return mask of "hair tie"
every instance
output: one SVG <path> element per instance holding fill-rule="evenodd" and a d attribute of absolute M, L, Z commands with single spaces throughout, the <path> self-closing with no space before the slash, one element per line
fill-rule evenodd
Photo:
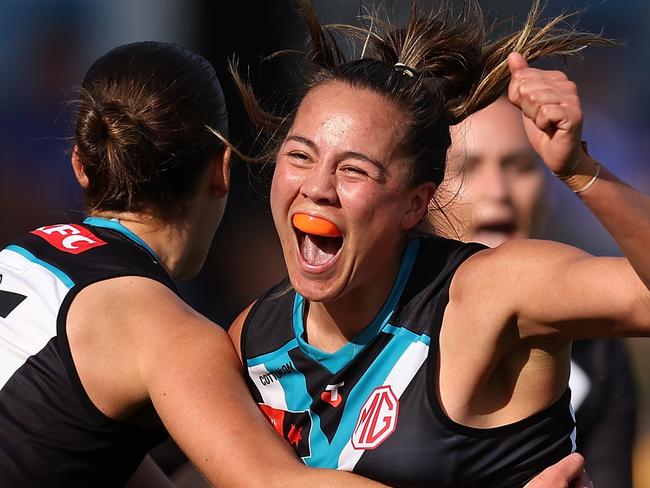
<path fill-rule="evenodd" d="M 416 72 L 414 69 L 402 63 L 399 63 L 399 62 L 394 64 L 394 69 L 412 78 L 415 76 Z"/>

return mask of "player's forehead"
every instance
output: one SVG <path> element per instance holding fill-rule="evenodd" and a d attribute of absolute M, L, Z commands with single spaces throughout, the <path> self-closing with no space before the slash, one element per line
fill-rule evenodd
<path fill-rule="evenodd" d="M 524 126 L 521 112 L 505 98 L 501 98 L 484 109 L 472 115 L 460 124 L 452 128 L 452 149 L 464 151 L 466 157 L 481 158 L 486 157 L 507 157 L 511 155 L 522 155 L 533 152 L 527 137 Z"/>

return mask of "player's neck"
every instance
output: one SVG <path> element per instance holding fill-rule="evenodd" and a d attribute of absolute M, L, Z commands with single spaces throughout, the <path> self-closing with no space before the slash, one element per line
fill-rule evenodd
<path fill-rule="evenodd" d="M 189 242 L 189 224 L 181 219 L 171 222 L 165 221 L 150 215 L 132 212 L 117 212 L 104 211 L 93 213 L 93 216 L 115 219 L 122 225 L 142 239 L 156 255 L 160 263 L 166 270 L 172 278 L 176 278 L 183 273 L 182 269 Z"/>

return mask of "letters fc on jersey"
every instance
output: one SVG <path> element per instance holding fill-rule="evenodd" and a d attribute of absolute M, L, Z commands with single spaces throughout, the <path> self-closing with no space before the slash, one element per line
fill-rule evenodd
<path fill-rule="evenodd" d="M 72 224 L 59 224 L 41 227 L 31 232 L 32 233 L 44 239 L 53 246 L 62 251 L 72 254 L 77 254 L 99 246 L 107 244 L 84 227 Z"/>

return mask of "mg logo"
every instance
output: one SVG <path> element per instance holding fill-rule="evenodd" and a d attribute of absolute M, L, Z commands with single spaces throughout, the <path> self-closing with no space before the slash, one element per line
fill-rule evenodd
<path fill-rule="evenodd" d="M 398 417 L 399 401 L 389 385 L 376 387 L 372 392 L 361 409 L 358 420 L 353 433 L 352 440 L 352 446 L 356 449 L 362 450 L 373 449 L 377 447 L 391 435 L 395 430 Z"/>

